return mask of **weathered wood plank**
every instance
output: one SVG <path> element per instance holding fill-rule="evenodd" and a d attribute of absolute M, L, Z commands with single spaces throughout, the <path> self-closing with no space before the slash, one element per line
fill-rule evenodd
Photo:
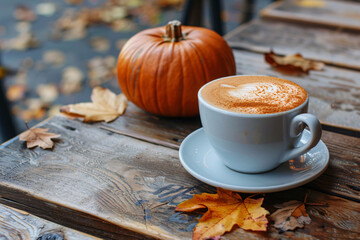
<path fill-rule="evenodd" d="M 30 214 L 27 212 L 13 208 L 0 204 L 0 238 L 3 240 L 31 240 L 36 239 L 40 240 L 53 239 L 80 240 L 94 240 L 99 238 L 94 237 L 62 226 L 40 218 Z"/>
<path fill-rule="evenodd" d="M 240 27 L 229 33 L 226 38 L 230 46 L 234 48 L 241 48 L 257 52 L 269 52 L 272 48 L 278 54 L 290 54 L 301 53 L 305 58 L 317 60 L 327 63 L 351 68 L 360 69 L 360 34 L 357 32 L 350 32 L 343 30 L 328 29 L 323 27 L 318 27 L 311 25 L 300 25 L 287 22 L 264 20 L 256 20 Z"/>
<path fill-rule="evenodd" d="M 357 30 L 360 30 L 360 3 L 358 2 L 337 1 L 333 0 L 316 1 L 312 1 L 312 4 L 306 4 L 306 1 L 298 0 L 287 0 L 274 3 L 261 11 L 260 16 L 266 18 L 273 18 L 285 21 L 291 20 L 305 23 L 318 24 L 340 28 L 345 28 Z"/>
<path fill-rule="evenodd" d="M 310 97 L 309 112 L 318 117 L 323 124 L 334 125 L 344 128 L 349 128 L 360 132 L 360 72 L 352 70 L 329 66 L 326 66 L 323 71 L 310 71 L 309 75 L 292 76 L 286 75 L 276 71 L 269 65 L 265 62 L 263 54 L 239 50 L 234 50 L 238 74 L 261 75 L 268 75 L 288 79 L 302 86 L 308 92 Z"/>
<path fill-rule="evenodd" d="M 63 225 L 112 239 L 126 236 L 130 238 L 141 239 L 141 233 L 149 237 L 168 239 L 189 239 L 198 214 L 188 215 L 174 212 L 175 206 L 180 202 L 190 198 L 193 193 L 214 192 L 213 188 L 196 180 L 184 170 L 178 160 L 178 152 L 172 149 L 116 134 L 100 129 L 103 124 L 86 124 L 60 117 L 56 117 L 42 124 L 43 127 L 50 127 L 51 131 L 62 135 L 52 152 L 40 149 L 29 150 L 16 139 L 0 147 L 0 191 L 3 198 L 16 202 L 19 209 L 22 203 L 27 210 L 45 218 L 52 217 L 51 221 L 58 221 Z M 314 223 L 301 230 L 280 234 L 272 227 L 267 234 L 252 233 L 239 230 L 229 235 L 229 239 L 260 239 L 264 237 L 277 238 L 306 237 L 313 238 L 321 236 L 329 240 L 339 235 L 349 239 L 359 234 L 359 203 L 315 191 L 310 199 L 315 202 L 326 202 L 331 206 L 325 210 L 320 207 L 310 208 Z M 325 132 L 324 142 L 330 147 L 331 162 L 337 168 L 342 158 L 346 160 L 344 165 L 348 172 L 331 172 L 334 176 L 325 187 L 316 186 L 316 181 L 306 185 L 315 188 L 319 187 L 321 191 L 332 191 L 332 185 L 338 185 L 337 178 L 346 179 L 346 183 L 350 182 L 349 178 L 359 179 L 359 174 L 355 168 L 351 176 L 345 176 L 359 161 L 360 149 L 352 147 L 359 143 L 349 137 Z M 272 205 L 271 201 L 279 202 L 305 197 L 306 188 L 299 188 L 295 190 L 266 195 L 270 202 L 265 204 L 269 209 Z M 109 126 L 114 128 L 124 125 L 132 126 L 131 121 L 138 121 L 134 110 L 133 119 L 120 118 Z M 153 128 L 162 129 L 155 137 L 167 141 L 177 134 L 175 132 L 167 134 L 160 124 L 156 127 L 155 120 Z M 345 155 L 340 153 L 343 146 L 336 147 L 339 141 L 353 149 Z M 359 195 L 355 188 L 360 188 L 358 182 L 354 182 L 353 190 L 355 195 L 350 198 L 358 201 Z M 139 126 L 144 126 L 149 117 L 144 116 Z M 341 190 L 337 189 L 337 195 L 341 195 Z M 345 215 L 339 210 L 345 209 Z M 327 137 L 333 141 L 328 143 Z M 178 126 L 178 132 L 183 127 Z M 318 232 L 323 229 L 323 233 Z"/>

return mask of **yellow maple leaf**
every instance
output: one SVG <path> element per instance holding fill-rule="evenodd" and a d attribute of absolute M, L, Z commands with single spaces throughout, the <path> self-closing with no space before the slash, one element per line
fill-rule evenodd
<path fill-rule="evenodd" d="M 84 122 L 95 122 L 100 121 L 111 122 L 124 113 L 128 105 L 128 101 L 124 94 L 117 95 L 109 90 L 98 86 L 93 89 L 91 97 L 92 103 L 85 103 L 71 104 L 60 108 L 60 112 L 72 117 L 80 117 L 84 118 Z"/>
<path fill-rule="evenodd" d="M 266 215 L 270 213 L 265 209 L 261 207 L 264 198 L 254 199 L 250 197 L 243 200 L 240 195 L 231 191 L 218 188 L 217 190 L 217 194 L 212 194 L 204 193 L 200 195 L 194 195 L 193 198 L 186 201 L 180 204 L 176 207 L 175 211 L 180 211 L 189 212 L 198 209 L 207 208 L 208 210 L 200 219 L 194 230 L 193 239 L 205 239 L 221 235 L 229 231 L 236 225 L 246 230 L 261 231 L 266 231 L 268 222 Z"/>

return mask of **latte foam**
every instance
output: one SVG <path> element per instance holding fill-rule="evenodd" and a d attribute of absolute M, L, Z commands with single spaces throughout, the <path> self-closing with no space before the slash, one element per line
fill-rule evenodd
<path fill-rule="evenodd" d="M 201 94 L 205 101 L 214 106 L 231 112 L 253 114 L 268 114 L 286 111 L 294 108 L 304 103 L 307 97 L 306 91 L 300 86 L 290 81 L 278 78 L 263 76 L 236 76 L 215 81 L 207 85 L 201 92 Z"/>

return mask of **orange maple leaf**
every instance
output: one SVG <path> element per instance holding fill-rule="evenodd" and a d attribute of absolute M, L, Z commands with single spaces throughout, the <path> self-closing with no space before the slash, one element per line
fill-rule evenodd
<path fill-rule="evenodd" d="M 264 54 L 265 61 L 277 70 L 283 73 L 293 75 L 291 74 L 303 73 L 307 73 L 311 70 L 321 70 L 325 67 L 324 63 L 310 60 L 303 58 L 301 54 L 298 53 L 293 55 L 280 56 L 276 54 L 272 51 L 269 52 Z"/>
<path fill-rule="evenodd" d="M 207 208 L 208 210 L 200 219 L 194 230 L 193 239 L 205 239 L 223 234 L 229 231 L 236 225 L 246 230 L 261 231 L 266 231 L 268 222 L 266 215 L 270 213 L 265 209 L 261 207 L 264 198 L 254 199 L 247 197 L 244 201 L 240 195 L 231 191 L 218 188 L 217 190 L 217 194 L 212 194 L 204 193 L 200 195 L 196 194 L 190 199 L 180 204 L 176 207 L 175 211 L 179 211 L 190 212 L 199 209 Z"/>

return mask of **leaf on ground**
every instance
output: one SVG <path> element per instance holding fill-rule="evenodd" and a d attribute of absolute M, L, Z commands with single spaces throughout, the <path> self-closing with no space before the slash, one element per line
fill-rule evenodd
<path fill-rule="evenodd" d="M 18 5 L 15 10 L 14 12 L 14 16 L 16 20 L 21 21 L 26 21 L 30 22 L 35 20 L 36 18 L 36 14 L 28 7 L 24 5 Z"/>
<path fill-rule="evenodd" d="M 200 195 L 194 195 L 193 198 L 186 201 L 178 205 L 175 210 L 176 211 L 190 212 L 199 209 L 208 208 L 207 212 L 202 216 L 194 230 L 193 239 L 205 239 L 222 235 L 232 229 L 234 225 L 238 225 L 241 228 L 246 230 L 261 231 L 266 231 L 268 222 L 266 215 L 270 213 L 265 209 L 261 207 L 264 198 L 254 199 L 247 197 L 244 201 L 240 195 L 231 191 L 218 188 L 217 190 L 217 194 L 212 194 L 204 193 Z"/>
<path fill-rule="evenodd" d="M 270 53 L 266 53 L 264 54 L 265 60 L 266 62 L 275 68 L 275 69 L 284 73 L 290 74 L 299 73 L 307 73 L 311 70 L 322 70 L 325 65 L 321 62 L 318 62 L 310 60 L 304 59 L 301 54 L 298 53 L 293 55 L 282 56 L 276 55 L 272 50 Z"/>
<path fill-rule="evenodd" d="M 48 132 L 49 129 L 39 128 L 32 128 L 24 132 L 19 135 L 19 140 L 22 141 L 26 141 L 27 145 L 27 148 L 32 148 L 38 146 L 44 149 L 50 149 L 53 147 L 54 143 L 52 140 L 53 138 L 57 138 L 61 136 L 61 135 Z"/>
<path fill-rule="evenodd" d="M 88 73 L 89 83 L 92 88 L 93 87 L 100 85 L 111 80 L 115 78 L 116 74 L 116 59 L 112 56 L 110 55 L 103 58 L 101 57 L 95 57 L 89 60 L 87 64 L 88 70 L 87 75 Z"/>
<path fill-rule="evenodd" d="M 26 89 L 26 85 L 22 84 L 16 84 L 9 87 L 6 92 L 6 98 L 10 101 L 17 101 L 23 98 L 25 94 L 27 87 Z"/>
<path fill-rule="evenodd" d="M 56 100 L 59 94 L 58 91 L 56 84 L 41 84 L 37 86 L 36 91 L 40 98 L 44 103 L 50 103 Z"/>
<path fill-rule="evenodd" d="M 61 107 L 60 111 L 66 115 L 72 117 L 80 117 L 84 118 L 83 122 L 95 122 L 100 121 L 111 122 L 124 113 L 128 105 L 128 101 L 124 94 L 117 95 L 109 90 L 98 86 L 93 89 L 91 97 L 92 103 L 84 103 L 72 104 L 65 106 Z"/>
<path fill-rule="evenodd" d="M 312 221 L 311 220 L 305 209 L 305 203 L 300 201 L 295 200 L 291 201 L 290 201 L 280 204 L 274 206 L 279 209 L 269 216 L 274 222 L 274 227 L 283 231 L 292 230 L 296 229 L 297 228 L 302 228 L 306 225 L 304 224 L 308 224 Z"/>
<path fill-rule="evenodd" d="M 53 66 L 54 67 L 59 67 L 63 66 L 66 60 L 66 58 L 63 52 L 56 50 L 48 50 L 44 52 L 43 57 L 42 57 L 44 62 L 49 64 Z"/>
<path fill-rule="evenodd" d="M 71 66 L 64 68 L 62 75 L 62 79 L 60 85 L 61 92 L 66 95 L 81 91 L 84 78 L 84 74 L 83 73 L 79 68 Z"/>

